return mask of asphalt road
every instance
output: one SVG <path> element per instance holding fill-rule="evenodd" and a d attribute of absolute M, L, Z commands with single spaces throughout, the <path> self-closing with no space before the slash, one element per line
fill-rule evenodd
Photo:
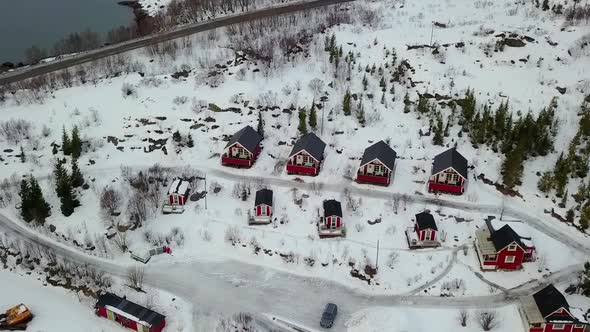
<path fill-rule="evenodd" d="M 54 61 L 0 74 L 0 85 L 4 85 L 67 68 L 110 56 L 189 35 L 230 25 L 259 19 L 267 17 L 276 16 L 300 11 L 337 4 L 353 1 L 355 0 L 313 0 L 311 1 L 303 1 L 278 5 L 255 10 L 244 13 L 237 14 L 181 26 L 169 31 L 162 32 L 128 41 L 107 46 L 94 50 L 89 51 L 73 56 Z"/>

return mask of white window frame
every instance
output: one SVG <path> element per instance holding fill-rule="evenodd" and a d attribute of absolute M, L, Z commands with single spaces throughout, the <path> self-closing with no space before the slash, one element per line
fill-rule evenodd
<path fill-rule="evenodd" d="M 379 164 L 375 164 L 374 167 L 374 174 L 377 175 L 381 176 L 384 175 L 385 171 L 385 167 L 384 166 Z"/>
<path fill-rule="evenodd" d="M 236 146 L 232 147 L 232 156 L 235 157 L 239 157 L 241 153 L 241 148 L 239 146 Z"/>
<path fill-rule="evenodd" d="M 338 228 L 337 225 L 337 218 L 339 217 L 332 216 L 331 228 L 332 230 L 336 230 Z"/>
<path fill-rule="evenodd" d="M 584 325 L 582 324 L 576 324 L 575 323 L 574 328 L 584 328 Z"/>
<path fill-rule="evenodd" d="M 446 176 L 447 180 L 445 181 L 450 184 L 457 184 L 459 181 L 459 175 L 455 173 L 448 173 Z"/>
<path fill-rule="evenodd" d="M 506 256 L 504 260 L 504 263 L 514 263 L 516 259 L 516 256 L 512 255 L 508 256 Z"/>
<path fill-rule="evenodd" d="M 367 173 L 370 174 L 374 174 L 375 172 L 375 165 L 371 164 L 368 164 L 367 167 Z"/>
<path fill-rule="evenodd" d="M 552 329 L 555 330 L 561 330 L 565 329 L 565 324 L 561 323 L 552 323 Z"/>
<path fill-rule="evenodd" d="M 261 205 L 261 214 L 259 215 L 263 216 L 267 216 L 266 211 L 267 211 L 266 206 L 267 205 Z"/>
<path fill-rule="evenodd" d="M 511 244 L 509 245 L 507 250 L 512 252 L 516 251 L 517 245 L 515 244 Z"/>

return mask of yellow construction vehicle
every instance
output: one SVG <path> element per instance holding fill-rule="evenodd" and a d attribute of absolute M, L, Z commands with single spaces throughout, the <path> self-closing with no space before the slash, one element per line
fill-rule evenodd
<path fill-rule="evenodd" d="M 0 314 L 0 330 L 16 331 L 17 330 L 26 330 L 28 322 L 32 320 L 33 316 L 27 306 L 22 303 L 18 305 L 8 309 L 4 314 Z"/>

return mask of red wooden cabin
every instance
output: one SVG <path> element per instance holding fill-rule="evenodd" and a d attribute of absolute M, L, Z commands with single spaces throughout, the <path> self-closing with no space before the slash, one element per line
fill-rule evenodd
<path fill-rule="evenodd" d="M 442 192 L 458 194 L 462 194 L 464 191 L 467 178 L 468 168 L 467 160 L 454 148 L 448 150 L 436 156 L 435 155 L 431 175 L 428 184 L 428 192 Z"/>
<path fill-rule="evenodd" d="M 396 158 L 396 152 L 383 141 L 380 141 L 365 149 L 357 174 L 356 181 L 360 183 L 367 183 L 388 186 L 390 183 L 391 176 L 393 172 Z"/>
<path fill-rule="evenodd" d="M 268 189 L 262 189 L 256 192 L 255 200 L 254 215 L 250 222 L 252 224 L 266 224 L 271 222 L 273 213 L 273 191 Z"/>
<path fill-rule="evenodd" d="M 588 325 L 588 323 L 584 316 L 583 310 L 576 308 L 571 308 L 568 303 L 563 294 L 551 284 L 533 295 L 522 299 L 522 303 L 519 310 L 529 332 L 585 332 Z"/>
<path fill-rule="evenodd" d="M 286 167 L 288 174 L 318 175 L 322 161 L 323 161 L 324 151 L 326 144 L 318 137 L 313 133 L 308 133 L 300 138 L 295 144 L 289 156 L 287 165 Z"/>
<path fill-rule="evenodd" d="M 246 126 L 233 135 L 225 146 L 221 159 L 222 165 L 238 167 L 251 167 L 259 154 L 262 148 L 260 143 L 264 138 L 250 126 Z"/>
<path fill-rule="evenodd" d="M 320 237 L 344 236 L 344 226 L 342 210 L 340 202 L 333 199 L 330 200 L 325 200 L 323 203 L 324 214 L 320 221 L 318 225 L 318 230 Z"/>
<path fill-rule="evenodd" d="M 161 332 L 165 326 L 165 316 L 151 310 L 110 293 L 105 293 L 99 297 L 97 304 L 95 306 L 95 311 L 97 315 L 116 322 L 129 329 L 140 332 Z"/>
<path fill-rule="evenodd" d="M 436 241 L 436 238 L 438 230 L 436 223 L 433 216 L 427 212 L 422 212 L 414 216 L 416 219 L 415 226 L 415 230 L 419 240 L 422 241 Z"/>
<path fill-rule="evenodd" d="M 525 259 L 526 247 L 521 238 L 508 224 L 495 231 L 490 222 L 486 222 L 486 226 L 476 232 L 475 250 L 476 249 L 482 270 L 516 270 L 521 268 Z"/>

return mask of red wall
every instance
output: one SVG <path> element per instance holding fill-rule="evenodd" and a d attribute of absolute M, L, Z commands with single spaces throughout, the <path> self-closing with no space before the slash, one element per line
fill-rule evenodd
<path fill-rule="evenodd" d="M 151 327 L 150 332 L 161 332 L 164 328 L 166 323 L 164 319 L 159 326 L 152 326 L 152 329 Z"/>
<path fill-rule="evenodd" d="M 512 270 L 520 269 L 524 260 L 524 250 L 517 246 L 515 251 L 510 252 L 507 247 L 498 252 L 497 259 L 497 266 L 499 269 Z M 515 259 L 513 263 L 505 263 L 505 258 L 508 256 L 515 256 Z"/>
<path fill-rule="evenodd" d="M 341 217 L 337 216 L 327 216 L 326 219 L 325 223 L 326 227 L 331 228 L 332 221 L 336 223 L 336 227 L 339 228 L 342 226 L 342 222 Z"/>
<path fill-rule="evenodd" d="M 430 239 L 426 239 L 426 230 L 418 230 L 418 228 L 416 228 L 418 232 L 418 236 L 421 241 L 428 240 L 436 240 L 436 231 L 431 229 L 431 237 Z"/>
<path fill-rule="evenodd" d="M 260 205 L 256 206 L 256 216 L 261 216 L 262 214 L 262 209 L 265 208 L 266 208 L 266 216 L 270 216 L 272 211 L 272 209 L 270 206 L 266 205 Z"/>

